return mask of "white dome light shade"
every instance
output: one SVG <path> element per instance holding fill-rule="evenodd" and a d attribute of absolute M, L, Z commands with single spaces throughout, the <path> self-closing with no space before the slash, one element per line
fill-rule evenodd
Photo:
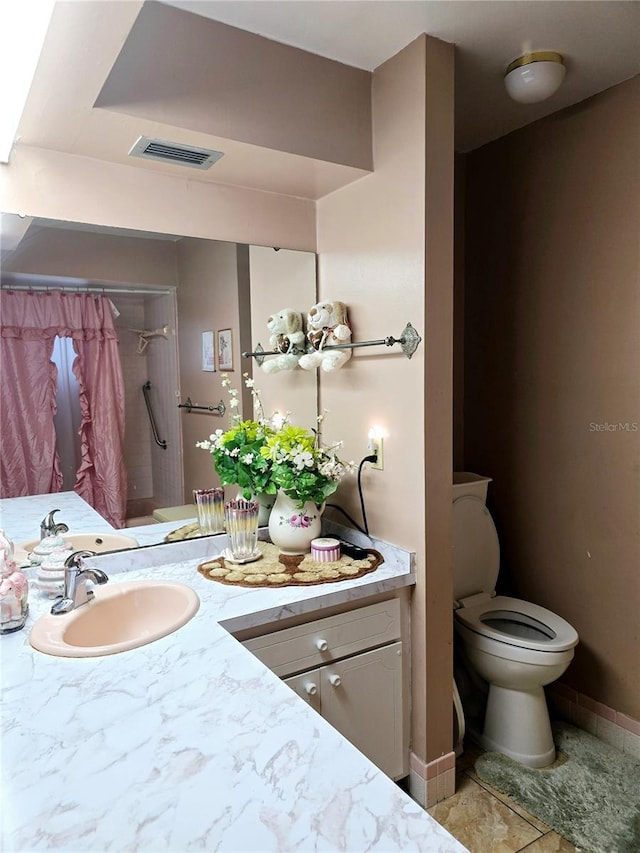
<path fill-rule="evenodd" d="M 504 80 L 507 91 L 511 98 L 522 103 L 534 103 L 542 101 L 548 98 L 558 90 L 565 76 L 564 60 L 561 54 L 549 51 L 526 54 L 513 61 L 506 70 Z"/>

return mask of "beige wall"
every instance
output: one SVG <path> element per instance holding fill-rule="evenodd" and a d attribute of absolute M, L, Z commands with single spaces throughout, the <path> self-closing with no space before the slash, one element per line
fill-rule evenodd
<path fill-rule="evenodd" d="M 39 148 L 15 147 L 9 166 L 0 165 L 0 196 L 3 212 L 68 221 L 135 229 L 151 232 L 293 248 L 315 251 L 315 207 L 313 201 L 272 193 L 202 182 L 194 179 L 190 171 L 185 177 L 166 174 L 162 170 L 142 169 Z"/>
<path fill-rule="evenodd" d="M 82 279 L 107 283 L 124 283 L 130 285 L 177 286 L 176 242 L 120 236 L 113 234 L 99 234 L 59 228 L 43 228 L 32 226 L 15 251 L 3 264 L 3 272 L 12 272 Z"/>
<path fill-rule="evenodd" d="M 329 162 L 369 169 L 371 165 L 371 73 L 218 22 L 158 3 L 146 3 L 142 9 L 95 104 L 99 108 L 124 113 L 178 127 Z"/>
<path fill-rule="evenodd" d="M 413 599 L 412 750 L 425 761 L 451 751 L 451 518 L 451 336 L 452 264 L 453 47 L 422 36 L 374 72 L 373 89 L 374 173 L 318 202 L 319 298 L 340 299 L 348 303 L 355 341 L 398 335 L 410 320 L 424 339 L 411 361 L 397 348 L 359 350 L 339 372 L 320 375 L 320 403 L 330 411 L 324 431 L 327 440 L 345 439 L 345 457 L 360 460 L 366 453 L 368 431 L 374 424 L 384 430 L 384 471 L 365 469 L 363 479 L 369 525 L 374 534 L 416 551 L 418 582 Z M 338 500 L 356 517 L 361 516 L 353 481 L 338 492 Z"/>
<path fill-rule="evenodd" d="M 476 151 L 468 157 L 465 349 L 465 467 L 494 478 L 490 493 L 502 544 L 503 584 L 520 596 L 550 608 L 573 623 L 581 639 L 565 680 L 585 695 L 640 720 L 640 643 L 637 632 L 640 609 L 640 434 L 633 425 L 640 422 L 640 310 L 639 264 L 640 180 L 640 78 L 636 78 Z M 606 424 L 630 424 L 630 431 L 597 427 Z"/>
<path fill-rule="evenodd" d="M 253 348 L 260 342 L 265 350 L 270 350 L 270 333 L 266 324 L 270 315 L 287 308 L 301 313 L 306 329 L 306 315 L 316 301 L 316 257 L 313 253 L 282 250 L 275 252 L 273 248 L 251 246 L 249 250 L 250 266 L 252 335 Z M 267 416 L 275 412 L 291 412 L 291 422 L 307 428 L 315 428 L 317 412 L 317 372 L 297 368 L 293 371 L 266 373 L 254 362 L 252 366 L 254 378 Z"/>
<path fill-rule="evenodd" d="M 464 470 L 464 302 L 465 280 L 465 199 L 466 173 L 466 155 L 456 154 L 455 159 L 454 203 L 454 321 L 453 332 L 454 351 L 453 364 L 453 393 L 454 397 L 453 412 L 453 463 L 454 471 Z"/>
<path fill-rule="evenodd" d="M 227 406 L 227 411 L 223 418 L 204 412 L 182 410 L 182 421 L 185 500 L 192 502 L 192 489 L 220 485 L 209 454 L 195 446 L 197 441 L 204 440 L 218 428 L 229 429 L 233 410 L 228 407 L 229 395 L 221 385 L 222 373 L 202 372 L 201 351 L 201 332 L 232 328 L 234 372 L 229 374 L 234 386 L 240 391 L 242 368 L 240 360 L 241 344 L 239 333 L 238 266 L 238 247 L 234 244 L 211 241 L 205 242 L 187 239 L 180 242 L 178 256 L 180 286 L 177 292 L 178 298 L 180 389 L 182 403 L 189 396 L 193 403 L 203 405 L 217 404 L 222 398 Z"/>

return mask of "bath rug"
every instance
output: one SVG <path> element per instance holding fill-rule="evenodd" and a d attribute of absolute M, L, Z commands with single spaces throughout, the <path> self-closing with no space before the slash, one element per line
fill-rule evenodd
<path fill-rule="evenodd" d="M 221 556 L 198 565 L 198 570 L 205 578 L 225 584 L 248 587 L 261 587 L 306 586 L 355 579 L 372 572 L 384 562 L 382 555 L 373 549 L 367 549 L 367 557 L 358 561 L 343 554 L 339 561 L 321 562 L 313 560 L 310 555 L 285 555 L 280 553 L 278 548 L 269 542 L 259 541 L 258 545 L 263 557 L 257 561 L 241 565 L 229 563 Z"/>
<path fill-rule="evenodd" d="M 640 849 L 640 762 L 582 730 L 564 723 L 554 723 L 553 732 L 560 759 L 548 769 L 534 769 L 526 767 L 499 753 L 485 753 L 476 760 L 475 769 L 477 776 L 505 794 L 570 841 L 584 853 L 638 853 Z"/>

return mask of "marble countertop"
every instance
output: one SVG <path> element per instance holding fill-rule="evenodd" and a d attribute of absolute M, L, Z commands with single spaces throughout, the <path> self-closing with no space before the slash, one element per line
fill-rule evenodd
<path fill-rule="evenodd" d="M 72 491 L 53 494 L 27 496 L 0 500 L 0 529 L 4 530 L 17 547 L 22 543 L 39 538 L 40 532 L 40 523 L 51 510 L 59 508 L 55 521 L 67 523 L 72 533 L 94 533 L 117 532 L 134 538 L 140 546 L 162 544 L 168 534 L 185 525 L 197 521 L 196 517 L 179 521 L 164 522 L 119 529 L 115 528 L 77 494 Z"/>
<path fill-rule="evenodd" d="M 59 493 L 21 497 L 0 500 L 0 529 L 3 529 L 16 545 L 38 538 L 40 533 L 40 523 L 51 510 L 59 508 L 55 521 L 67 523 L 71 532 L 84 533 L 120 532 L 136 539 L 141 546 L 163 543 L 167 534 L 197 518 L 159 523 L 136 527 L 117 529 L 110 524 L 94 509 L 73 491 Z"/>
<path fill-rule="evenodd" d="M 40 522 L 54 509 L 60 510 L 55 517 L 56 522 L 65 522 L 73 532 L 112 532 L 116 530 L 103 517 L 78 495 L 72 491 L 59 493 L 0 499 L 0 526 L 17 546 L 23 543 L 40 537 Z M 123 529 L 122 533 L 129 533 Z"/>
<path fill-rule="evenodd" d="M 460 853 L 465 849 L 412 800 L 228 633 L 257 626 L 414 583 L 411 554 L 374 539 L 372 544 L 385 555 L 385 562 L 375 573 L 355 580 L 306 588 L 257 589 L 223 586 L 200 576 L 196 565 L 226 546 L 225 535 L 93 558 L 115 584 L 152 576 L 188 583 L 201 597 L 200 611 L 176 633 L 143 647 L 117 655 L 83 659 L 54 658 L 34 651 L 28 643 L 29 628 L 52 603 L 33 591 L 26 629 L 0 638 L 2 661 L 2 766 L 3 808 L 1 849 L 8 851 L 62 850 L 67 851 L 296 851 L 432 851 Z"/>

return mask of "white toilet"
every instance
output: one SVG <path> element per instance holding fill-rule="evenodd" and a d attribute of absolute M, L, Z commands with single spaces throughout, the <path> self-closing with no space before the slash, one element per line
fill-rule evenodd
<path fill-rule="evenodd" d="M 496 595 L 495 588 L 499 570 L 500 548 L 495 526 L 485 503 L 489 479 L 464 472 L 454 474 L 453 499 L 453 525 L 454 629 L 461 643 L 463 656 L 473 669 L 489 685 L 482 730 L 474 731 L 468 720 L 467 727 L 483 749 L 503 753 L 530 767 L 544 767 L 555 761 L 555 750 L 543 687 L 562 675 L 572 659 L 579 638 L 574 628 L 565 620 L 543 607 L 518 599 Z"/>

